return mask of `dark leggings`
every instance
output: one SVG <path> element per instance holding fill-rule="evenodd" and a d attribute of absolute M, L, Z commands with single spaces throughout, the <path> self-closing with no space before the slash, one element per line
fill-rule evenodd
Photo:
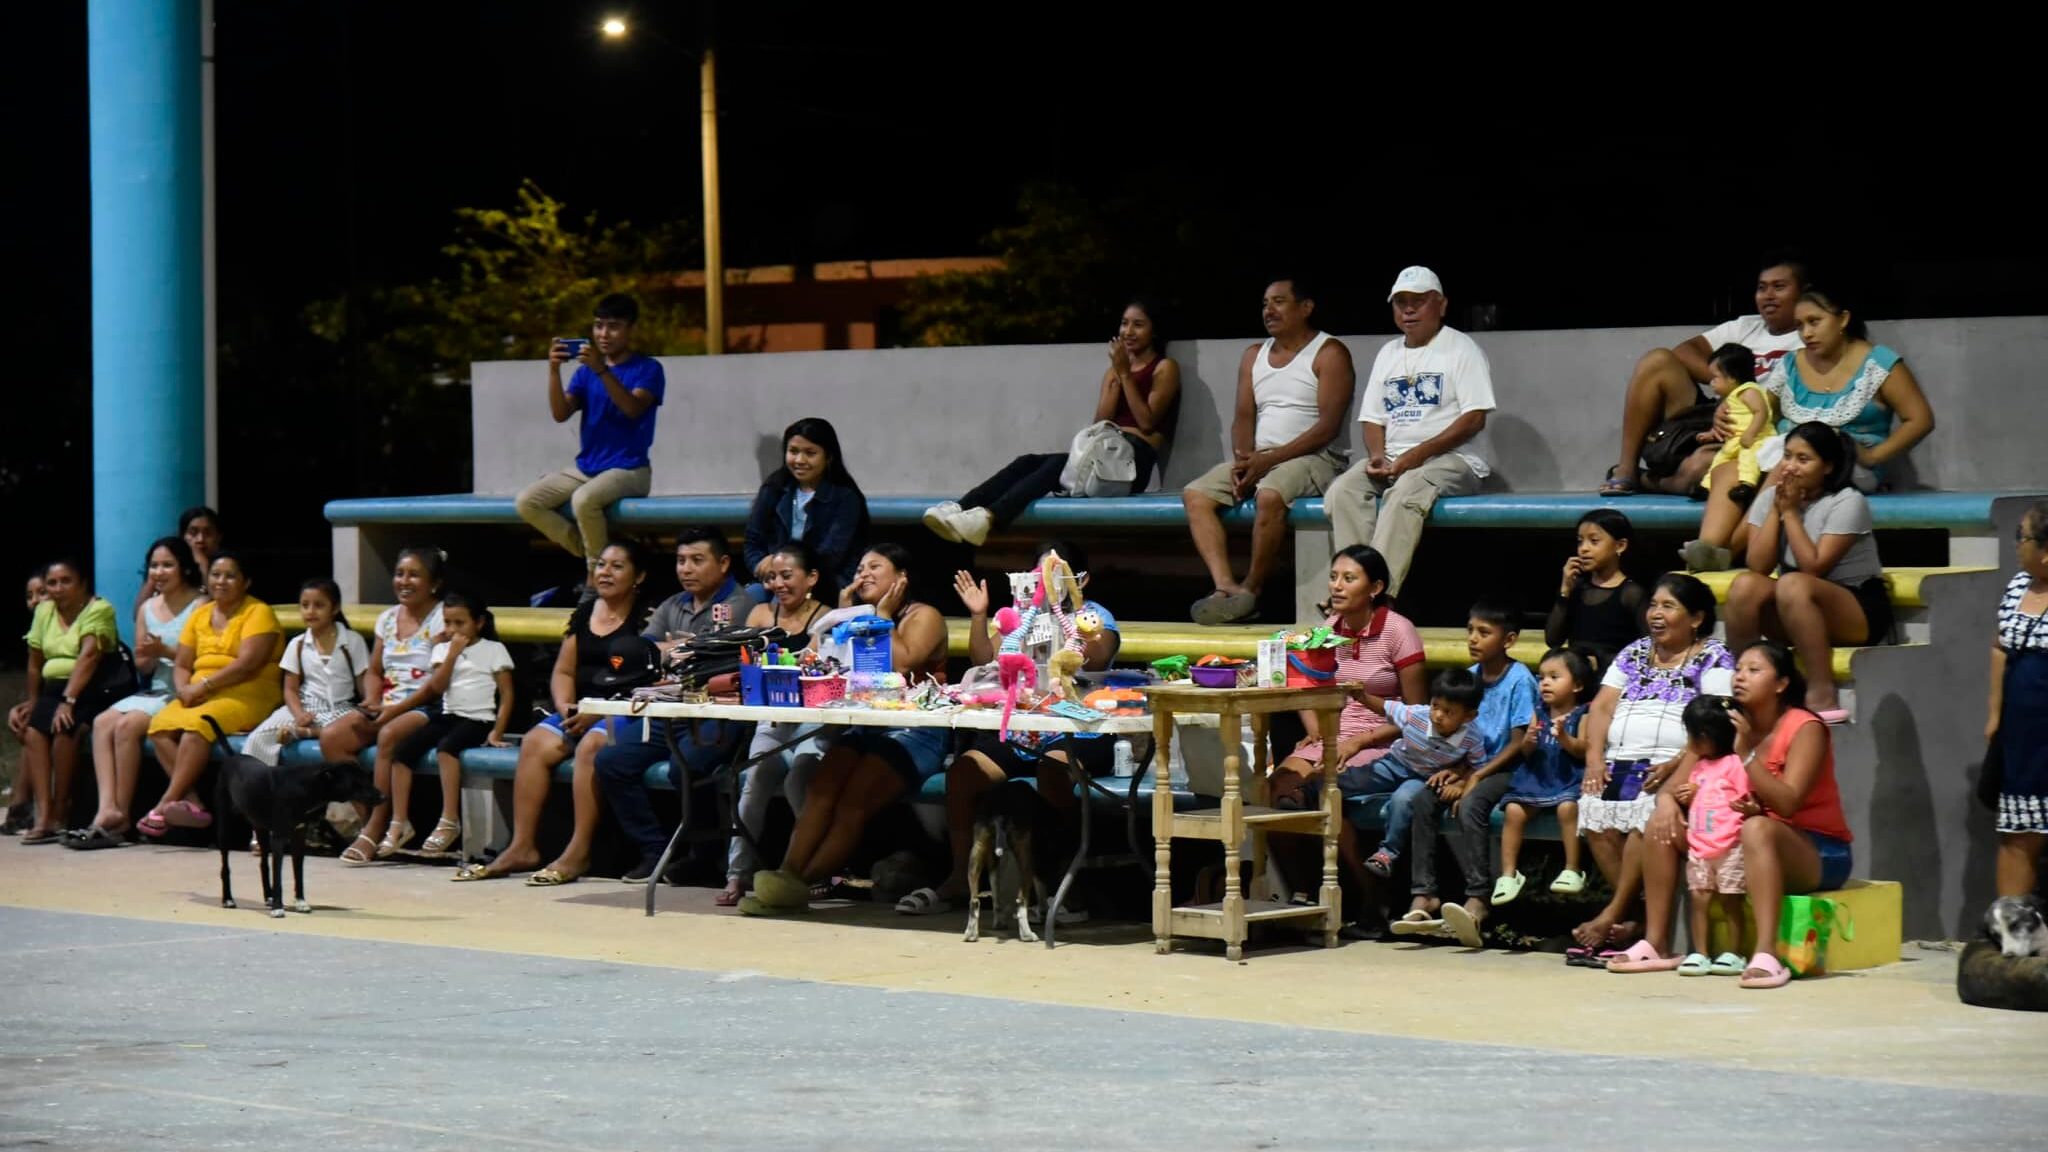
<path fill-rule="evenodd" d="M 1033 501 L 1059 490 L 1060 476 L 1068 458 L 1066 453 L 1023 454 L 961 498 L 960 503 L 964 508 L 987 508 L 995 528 L 1004 528 L 1016 520 Z M 1148 487 L 1157 456 L 1150 443 L 1126 430 L 1124 437 L 1134 450 L 1136 470 L 1132 493 L 1142 492 Z"/>

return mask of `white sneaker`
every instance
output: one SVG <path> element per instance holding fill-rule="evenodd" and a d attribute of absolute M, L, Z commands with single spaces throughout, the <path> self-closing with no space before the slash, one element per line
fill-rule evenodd
<path fill-rule="evenodd" d="M 945 517 L 958 541 L 975 546 L 984 544 L 992 528 L 992 514 L 985 508 L 961 510 L 957 509 Z"/>
<path fill-rule="evenodd" d="M 922 518 L 923 524 L 932 532 L 947 542 L 958 543 L 960 538 L 951 521 L 952 517 L 962 512 L 962 507 L 956 502 L 948 501 L 926 508 Z"/>

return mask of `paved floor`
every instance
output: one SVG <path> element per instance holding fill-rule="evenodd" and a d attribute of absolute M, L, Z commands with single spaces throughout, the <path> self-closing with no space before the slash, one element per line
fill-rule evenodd
<path fill-rule="evenodd" d="M 1910 963 L 1760 994 L 1726 982 L 1565 970 L 1554 958 L 1380 945 L 1260 951 L 1240 967 L 1205 945 L 1162 958 L 1132 925 L 1086 926 L 1054 953 L 1004 940 L 962 944 L 958 927 L 847 906 L 795 921 L 747 922 L 709 907 L 709 892 L 665 890 L 662 916 L 641 918 L 632 888 L 594 881 L 548 892 L 508 883 L 449 885 L 442 870 L 308 862 L 316 914 L 278 920 L 217 906 L 217 856 L 155 847 L 86 854 L 0 843 L 0 1147 L 240 1147 L 884 1148 L 1047 1144 L 1088 1147 L 1602 1148 L 1758 1144 L 1776 1148 L 2041 1147 L 2048 1107 L 2048 1017 L 1967 1009 L 1954 1001 L 1952 954 L 1916 950 Z M 237 860 L 246 897 L 255 891 L 254 867 Z"/>

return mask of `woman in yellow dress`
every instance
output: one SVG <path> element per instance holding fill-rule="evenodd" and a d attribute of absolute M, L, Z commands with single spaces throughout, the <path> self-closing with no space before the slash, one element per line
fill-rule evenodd
<path fill-rule="evenodd" d="M 224 551 L 211 559 L 207 587 L 213 603 L 189 618 L 178 646 L 173 677 L 174 700 L 154 717 L 148 729 L 159 763 L 169 775 L 169 785 L 153 810 L 136 823 L 139 830 L 150 837 L 162 837 L 167 827 L 205 828 L 212 823 L 212 815 L 189 795 L 202 775 L 212 752 L 212 718 L 224 734 L 248 733 L 280 704 L 281 688 L 276 664 L 283 635 L 270 606 L 249 596 L 250 581 L 238 556 Z"/>

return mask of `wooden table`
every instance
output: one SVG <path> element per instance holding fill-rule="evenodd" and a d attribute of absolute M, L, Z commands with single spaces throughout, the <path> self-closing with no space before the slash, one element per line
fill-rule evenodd
<path fill-rule="evenodd" d="M 1293 920 L 1322 921 L 1325 947 L 1335 947 L 1342 922 L 1338 864 L 1341 801 L 1336 784 L 1339 713 L 1349 699 L 1344 687 L 1213 689 L 1179 684 L 1146 688 L 1153 710 L 1155 792 L 1154 796 L 1155 882 L 1152 919 L 1157 953 L 1169 953 L 1175 935 L 1223 940 L 1228 959 L 1240 962 L 1249 924 Z M 1248 830 L 1253 836 L 1255 858 L 1264 860 L 1264 835 L 1274 832 L 1317 834 L 1323 838 L 1323 875 L 1317 904 L 1263 904 L 1248 912 L 1240 878 L 1241 848 Z M 1317 809 L 1284 810 L 1266 806 L 1267 734 L 1270 714 L 1299 711 L 1316 712 L 1323 746 L 1320 803 Z M 1168 764 L 1176 713 L 1216 714 L 1224 759 L 1221 807 L 1176 813 L 1168 780 Z M 1177 837 L 1223 842 L 1225 857 L 1224 896 L 1219 903 L 1174 907 L 1171 896 L 1171 843 Z M 1254 755 L 1251 804 L 1242 794 L 1242 718 L 1251 719 Z"/>

